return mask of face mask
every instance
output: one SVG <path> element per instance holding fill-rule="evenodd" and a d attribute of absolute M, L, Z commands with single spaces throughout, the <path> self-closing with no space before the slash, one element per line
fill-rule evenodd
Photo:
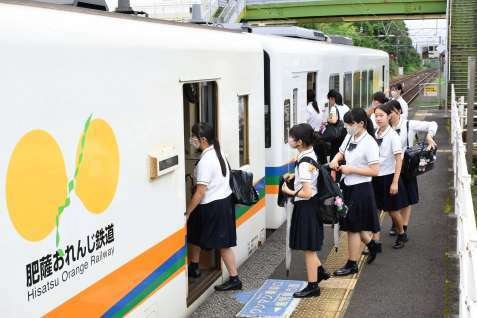
<path fill-rule="evenodd" d="M 348 126 L 347 128 L 346 126 L 346 130 L 349 135 L 354 136 L 356 133 L 357 132 L 357 128 L 352 126 Z"/>
<path fill-rule="evenodd" d="M 297 143 L 293 138 L 289 137 L 288 139 L 288 143 L 291 148 L 295 149 L 297 147 Z"/>
<path fill-rule="evenodd" d="M 200 144 L 199 140 L 198 140 L 195 138 L 190 138 L 190 144 L 194 147 L 192 148 L 198 149 L 200 148 Z"/>
<path fill-rule="evenodd" d="M 394 98 L 398 97 L 399 95 L 397 91 L 391 91 L 391 96 Z"/>

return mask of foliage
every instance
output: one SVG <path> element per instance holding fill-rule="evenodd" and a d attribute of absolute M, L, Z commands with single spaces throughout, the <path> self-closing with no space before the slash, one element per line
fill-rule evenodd
<path fill-rule="evenodd" d="M 302 27 L 313 29 L 318 29 L 329 35 L 339 35 L 352 38 L 354 45 L 358 46 L 378 49 L 383 50 L 396 56 L 396 60 L 390 59 L 390 71 L 392 76 L 398 74 L 398 67 L 403 65 L 405 74 L 416 70 L 421 67 L 421 61 L 420 56 L 412 45 L 412 41 L 410 37 L 404 21 L 365 21 L 363 22 L 343 22 L 303 24 Z"/>

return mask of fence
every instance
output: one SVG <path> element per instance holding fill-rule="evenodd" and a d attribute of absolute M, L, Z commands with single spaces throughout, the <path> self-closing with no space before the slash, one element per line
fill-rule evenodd
<path fill-rule="evenodd" d="M 453 159 L 454 177 L 454 199 L 455 197 L 454 209 L 457 219 L 457 250 L 459 258 L 460 271 L 459 286 L 459 317 L 466 318 L 477 317 L 477 233 L 471 189 L 471 176 L 468 172 L 466 161 L 466 149 L 462 139 L 464 112 L 464 103 L 463 98 L 456 100 L 454 85 L 452 85 L 451 98 L 451 138 Z"/>

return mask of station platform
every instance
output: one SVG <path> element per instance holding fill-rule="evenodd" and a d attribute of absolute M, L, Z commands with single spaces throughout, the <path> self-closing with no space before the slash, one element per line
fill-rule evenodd
<path fill-rule="evenodd" d="M 417 108 L 410 107 L 410 118 L 421 120 L 435 120 L 439 126 L 436 138 L 438 145 L 438 159 L 433 171 L 419 177 L 420 203 L 414 206 L 408 231 L 410 240 L 402 250 L 395 250 L 391 247 L 396 237 L 389 237 L 390 218 L 385 214 L 381 215 L 383 251 L 372 264 L 367 266 L 364 255 L 359 262 L 360 272 L 354 275 L 340 278 L 334 277 L 320 283 L 322 296 L 297 301 L 288 317 L 385 317 L 389 318 L 414 317 L 444 317 L 447 309 L 446 288 L 448 235 L 447 231 L 449 219 L 444 208 L 450 204 L 451 196 L 449 191 L 452 180 L 451 149 L 449 143 L 449 122 L 444 112 L 436 107 Z M 220 293 L 214 292 L 190 317 L 235 317 L 267 279 L 307 281 L 303 256 L 299 251 L 293 251 L 290 275 L 287 278 L 284 263 L 286 230 L 284 225 L 270 235 L 267 240 L 239 269 L 239 275 L 243 282 L 243 291 Z M 319 256 L 328 272 L 332 272 L 345 264 L 347 257 L 346 234 L 341 233 L 338 251 L 333 248 L 332 228 L 325 227 L 325 243 Z"/>

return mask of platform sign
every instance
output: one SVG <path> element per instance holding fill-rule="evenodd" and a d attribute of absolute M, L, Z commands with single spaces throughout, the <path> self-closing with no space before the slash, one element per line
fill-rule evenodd
<path fill-rule="evenodd" d="M 427 83 L 422 85 L 424 85 L 423 91 L 423 95 L 427 97 L 434 97 L 438 96 L 439 92 L 438 91 L 438 84 L 434 83 Z"/>
<path fill-rule="evenodd" d="M 236 317 L 249 318 L 255 317 L 268 318 L 282 318 L 290 317 L 298 303 L 298 299 L 293 298 L 293 293 L 305 287 L 306 282 L 300 281 L 267 279 L 264 283 L 251 299 L 247 302 L 243 309 L 238 313 Z"/>

